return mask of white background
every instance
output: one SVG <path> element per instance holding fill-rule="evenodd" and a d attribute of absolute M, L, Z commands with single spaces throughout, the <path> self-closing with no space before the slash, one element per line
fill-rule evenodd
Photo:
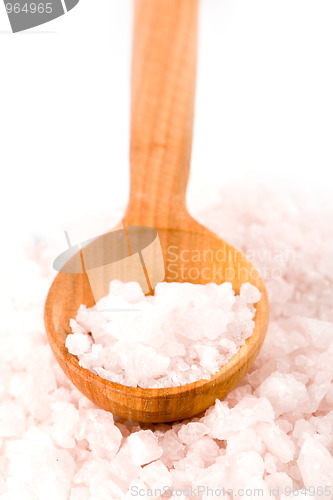
<path fill-rule="evenodd" d="M 4 6 L 0 4 L 0 52 L 1 56 L 0 111 L 1 210 L 2 232 L 8 241 L 11 232 L 42 234 L 52 233 L 54 228 L 85 213 L 107 212 L 113 205 L 126 202 L 128 190 L 129 98 L 132 4 L 129 0 L 81 0 L 74 9 L 64 16 L 38 28 L 17 34 L 11 33 Z M 331 191 L 331 172 L 333 164 L 333 0 L 202 0 L 200 17 L 200 38 L 197 94 L 192 166 L 189 193 L 190 208 L 192 195 L 203 183 L 206 193 L 231 180 L 244 179 L 268 179 L 277 184 L 313 191 L 316 196 L 329 198 Z"/>

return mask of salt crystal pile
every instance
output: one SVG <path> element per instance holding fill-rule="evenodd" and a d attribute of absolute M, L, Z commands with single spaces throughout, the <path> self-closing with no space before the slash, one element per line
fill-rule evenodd
<path fill-rule="evenodd" d="M 254 304 L 260 300 L 261 295 L 257 288 L 248 283 L 242 284 L 239 296 L 234 294 L 231 283 L 199 285 L 188 283 L 159 283 L 156 287 L 154 296 L 145 297 L 139 284 L 134 282 L 123 283 L 117 279 L 110 283 L 109 295 L 103 298 L 93 308 L 80 307 L 76 319 L 69 322 L 73 332 L 67 336 L 66 346 L 72 354 L 78 355 L 80 365 L 108 380 L 129 386 L 149 388 L 178 386 L 205 378 L 207 379 L 227 362 L 239 349 L 253 332 L 255 309 Z"/>
<path fill-rule="evenodd" d="M 246 497 L 287 500 L 305 498 L 329 500 L 333 491 L 333 240 L 333 207 L 268 186 L 244 186 L 236 185 L 220 192 L 220 203 L 199 213 L 192 210 L 199 220 L 248 255 L 264 278 L 270 296 L 271 320 L 264 345 L 250 372 L 224 401 L 218 401 L 203 414 L 187 421 L 161 425 L 145 425 L 123 420 L 97 408 L 70 383 L 57 364 L 47 344 L 42 315 L 45 298 L 50 285 L 52 259 L 62 250 L 54 243 L 31 239 L 25 252 L 19 239 L 12 234 L 12 244 L 0 270 L 2 283 L 0 341 L 0 500 L 88 500 L 148 498 L 174 498 L 202 500 Z M 105 216 L 110 227 L 118 221 L 108 219 L 113 210 Z"/>

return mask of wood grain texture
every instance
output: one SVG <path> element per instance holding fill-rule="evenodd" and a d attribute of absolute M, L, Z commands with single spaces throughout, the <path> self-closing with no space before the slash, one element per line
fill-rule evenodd
<path fill-rule="evenodd" d="M 187 215 L 185 204 L 186 188 L 189 174 L 192 140 L 196 71 L 198 0 L 136 0 L 135 5 L 133 42 L 132 75 L 131 143 L 130 150 L 131 175 L 130 198 L 128 209 L 132 222 L 145 223 L 153 226 L 158 222 L 165 227 L 173 227 L 183 215 Z"/>
<path fill-rule="evenodd" d="M 185 197 L 190 165 L 195 85 L 198 5 L 197 0 L 135 0 L 133 51 L 131 138 L 131 181 L 130 198 L 124 221 L 127 226 L 142 225 L 151 226 L 157 229 L 164 257 L 166 281 L 185 281 L 204 284 L 213 281 L 219 284 L 230 280 L 237 294 L 243 282 L 250 282 L 262 292 L 262 298 L 256 306 L 255 327 L 252 335 L 229 362 L 209 379 L 182 386 L 162 389 L 147 389 L 128 387 L 105 380 L 78 365 L 77 357 L 69 354 L 65 346 L 66 335 L 70 333 L 69 320 L 75 317 L 80 304 L 93 305 L 94 301 L 87 275 L 59 273 L 51 286 L 45 305 L 45 324 L 49 342 L 55 356 L 65 373 L 78 389 L 100 407 L 123 417 L 144 422 L 169 422 L 193 416 L 208 408 L 218 398 L 222 398 L 242 379 L 257 356 L 264 339 L 268 325 L 269 307 L 265 286 L 258 272 L 245 256 L 194 220 L 186 210 Z"/>

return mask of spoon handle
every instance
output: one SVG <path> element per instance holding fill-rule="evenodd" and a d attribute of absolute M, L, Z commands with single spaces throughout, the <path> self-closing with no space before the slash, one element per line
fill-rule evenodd
<path fill-rule="evenodd" d="M 130 198 L 125 220 L 129 224 L 153 225 L 161 227 L 175 227 L 182 217 L 187 215 L 185 200 L 189 174 L 192 140 L 196 71 L 198 0 L 135 0 L 133 43 L 131 109 L 130 180 Z"/>

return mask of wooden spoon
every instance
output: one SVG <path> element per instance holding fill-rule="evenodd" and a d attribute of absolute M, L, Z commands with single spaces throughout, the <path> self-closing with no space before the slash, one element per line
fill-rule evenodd
<path fill-rule="evenodd" d="M 194 220 L 187 211 L 185 200 L 190 163 L 195 88 L 198 0 L 135 0 L 132 82 L 131 142 L 130 152 L 131 174 L 130 199 L 123 223 L 128 226 L 149 226 L 157 229 L 164 257 L 166 281 L 185 281 L 203 284 L 214 281 L 219 284 L 229 280 L 237 294 L 243 282 L 250 282 L 261 291 L 261 299 L 256 305 L 255 327 L 253 333 L 230 361 L 209 379 L 177 387 L 158 389 L 132 388 L 108 381 L 79 366 L 77 357 L 69 354 L 65 345 L 66 336 L 70 331 L 69 320 L 75 317 L 81 303 L 91 307 L 94 302 L 86 273 L 70 274 L 59 272 L 50 289 L 45 306 L 45 324 L 49 342 L 56 358 L 65 373 L 80 391 L 100 407 L 124 418 L 144 422 L 168 422 L 193 416 L 211 406 L 217 398 L 223 398 L 244 376 L 256 357 L 264 340 L 268 322 L 269 308 L 265 287 L 258 272 L 244 255 Z"/>

